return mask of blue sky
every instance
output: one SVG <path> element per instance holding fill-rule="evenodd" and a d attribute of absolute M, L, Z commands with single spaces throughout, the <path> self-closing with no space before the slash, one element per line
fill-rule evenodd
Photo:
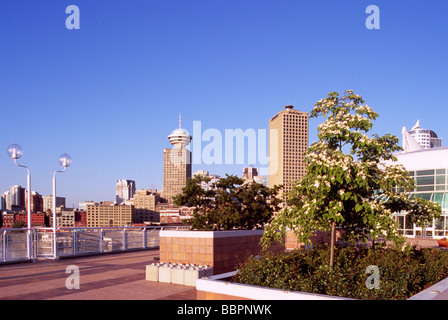
<path fill-rule="evenodd" d="M 316 101 L 333 91 L 355 90 L 380 116 L 374 123 L 374 133 L 391 133 L 401 138 L 401 126 L 412 127 L 419 118 L 422 126 L 436 131 L 445 146 L 448 136 L 446 121 L 448 113 L 448 25 L 446 18 L 447 0 L 368 0 L 309 1 L 299 0 L 67 0 L 1 0 L 0 5 L 0 113 L 2 126 L 0 133 L 0 193 L 15 184 L 26 185 L 26 171 L 15 166 L 5 151 L 10 143 L 19 143 L 25 152 L 19 162 L 31 167 L 33 189 L 44 195 L 51 194 L 52 171 L 60 168 L 57 161 L 60 154 L 69 153 L 74 162 L 63 175 L 58 175 L 58 195 L 67 197 L 67 206 L 86 200 L 114 200 L 116 179 L 134 179 L 138 188 L 162 188 L 163 148 L 171 147 L 167 137 L 178 124 L 178 116 L 181 111 L 183 127 L 193 133 L 193 121 L 201 121 L 203 131 L 212 128 L 224 133 L 224 129 L 267 129 L 269 119 L 289 103 L 304 111 L 310 111 Z M 203 169 L 222 175 L 228 173 L 241 175 L 244 165 L 202 165 L 193 165 L 193 170 Z M 367 6 L 374 4 L 380 8 L 380 30 L 368 30 L 365 25 Z M 65 25 L 68 5 L 77 5 L 80 11 L 80 30 L 68 30 Z M 322 119 L 311 119 L 309 142 L 316 140 L 316 128 Z"/>

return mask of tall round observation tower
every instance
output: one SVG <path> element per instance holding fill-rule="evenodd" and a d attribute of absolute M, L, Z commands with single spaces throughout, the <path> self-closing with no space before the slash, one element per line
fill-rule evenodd
<path fill-rule="evenodd" d="M 171 134 L 168 137 L 168 138 L 170 142 L 174 147 L 175 148 L 180 148 L 185 147 L 189 145 L 192 139 L 192 135 L 189 135 L 188 131 L 182 128 L 181 125 L 181 116 L 179 116 L 179 126 L 177 129 L 173 130 Z"/>

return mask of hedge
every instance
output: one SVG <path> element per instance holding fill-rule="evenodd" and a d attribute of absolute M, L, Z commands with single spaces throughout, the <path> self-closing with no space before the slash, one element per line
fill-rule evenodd
<path fill-rule="evenodd" d="M 256 258 L 251 257 L 238 267 L 238 271 L 234 278 L 236 282 L 280 289 L 348 297 L 357 299 L 384 300 L 406 299 L 432 284 L 444 279 L 448 273 L 448 252 L 437 249 L 408 247 L 404 250 L 389 248 L 378 248 L 372 249 L 349 247 L 336 249 L 336 255 L 333 270 L 328 265 L 330 251 L 328 246 L 323 246 L 312 249 L 300 249 L 275 255 L 269 253 Z M 366 282 L 371 274 L 366 272 L 367 266 L 378 266 L 379 272 L 379 288 L 368 288 Z"/>

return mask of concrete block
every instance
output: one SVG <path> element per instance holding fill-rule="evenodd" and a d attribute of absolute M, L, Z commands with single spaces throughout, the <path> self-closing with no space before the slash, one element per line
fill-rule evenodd
<path fill-rule="evenodd" d="M 185 277 L 184 284 L 187 286 L 196 286 L 196 281 L 201 278 L 206 277 L 213 275 L 213 269 L 212 267 L 204 266 L 191 266 L 185 270 Z"/>
<path fill-rule="evenodd" d="M 159 264 L 154 263 L 150 265 L 147 265 L 146 268 L 146 280 L 151 281 L 159 281 Z"/>
<path fill-rule="evenodd" d="M 169 265 L 161 265 L 159 268 L 159 282 L 167 283 L 171 283 L 171 271 L 172 267 Z"/>
<path fill-rule="evenodd" d="M 171 283 L 176 284 L 184 285 L 185 273 L 185 268 L 181 266 L 176 266 L 171 269 Z"/>
<path fill-rule="evenodd" d="M 213 267 L 208 267 L 208 265 L 205 269 L 205 276 L 208 277 L 213 276 L 214 272 L 213 271 Z"/>
<path fill-rule="evenodd" d="M 197 268 L 191 267 L 185 270 L 185 274 L 184 285 L 187 286 L 196 286 L 196 280 L 200 279 L 199 278 L 199 271 Z"/>

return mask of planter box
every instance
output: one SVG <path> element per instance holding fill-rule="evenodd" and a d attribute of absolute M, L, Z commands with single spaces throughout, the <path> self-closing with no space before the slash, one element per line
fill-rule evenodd
<path fill-rule="evenodd" d="M 165 262 L 213 266 L 214 274 L 218 274 L 235 270 L 235 266 L 251 255 L 258 255 L 261 249 L 259 243 L 264 231 L 260 230 L 213 231 L 163 230 L 160 233 L 160 261 Z M 284 247 L 280 245 L 271 249 L 281 251 Z"/>
<path fill-rule="evenodd" d="M 197 300 L 357 300 L 350 298 L 294 291 L 288 291 L 280 289 L 263 287 L 238 283 L 229 282 L 236 273 L 236 271 L 226 273 L 200 279 L 196 281 Z M 439 282 L 407 299 L 409 300 L 448 300 L 448 278 Z"/>
<path fill-rule="evenodd" d="M 354 299 L 332 296 L 294 291 L 288 291 L 280 289 L 270 288 L 231 282 L 227 280 L 235 275 L 236 271 L 231 272 L 197 280 L 196 284 L 197 296 L 197 300 L 354 300 Z"/>

